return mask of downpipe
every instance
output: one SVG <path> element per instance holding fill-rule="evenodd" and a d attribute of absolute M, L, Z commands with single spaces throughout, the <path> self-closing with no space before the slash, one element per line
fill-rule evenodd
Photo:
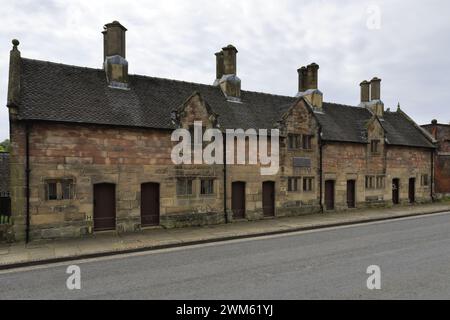
<path fill-rule="evenodd" d="M 26 236 L 25 240 L 26 244 L 28 244 L 30 240 L 30 171 L 31 173 L 30 166 L 30 158 L 29 145 L 30 129 L 30 125 L 27 121 L 25 125 L 25 131 L 26 139 L 25 143 L 26 143 L 25 149 L 26 147 L 26 166 L 25 170 L 26 180 L 26 230 Z"/>

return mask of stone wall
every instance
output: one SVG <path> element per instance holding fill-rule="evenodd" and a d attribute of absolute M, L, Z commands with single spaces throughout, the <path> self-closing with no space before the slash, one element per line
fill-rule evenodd
<path fill-rule="evenodd" d="M 431 201 L 431 186 L 421 186 L 421 175 L 427 174 L 430 183 L 431 173 L 431 150 L 415 148 L 385 145 L 379 154 L 371 155 L 366 146 L 361 144 L 341 143 L 328 143 L 323 148 L 323 160 L 324 180 L 335 180 L 335 206 L 337 210 L 347 210 L 347 192 L 346 188 L 347 180 L 356 180 L 356 207 L 392 206 L 392 179 L 400 178 L 400 202 L 406 205 L 409 201 L 408 194 L 408 184 L 410 178 L 415 178 L 415 200 L 420 203 Z M 365 179 L 366 175 L 377 176 L 384 176 L 384 186 L 380 188 L 366 189 Z M 323 197 L 326 195 L 323 190 Z"/>
<path fill-rule="evenodd" d="M 450 125 L 434 123 L 430 125 L 424 125 L 423 127 L 430 132 L 437 141 L 437 148 L 435 156 L 435 192 L 441 197 L 446 196 L 450 197 Z"/>
<path fill-rule="evenodd" d="M 119 129 L 98 126 L 34 123 L 30 130 L 31 192 L 30 196 L 31 218 L 31 239 L 42 238 L 73 237 L 93 233 L 93 185 L 99 183 L 112 183 L 116 185 L 116 202 L 117 232 L 127 232 L 140 230 L 140 189 L 142 183 L 155 182 L 160 184 L 161 224 L 166 227 L 219 223 L 224 220 L 222 215 L 221 184 L 222 177 L 221 170 L 213 166 L 190 166 L 188 169 L 173 165 L 170 156 L 173 143 L 170 140 L 170 131 L 160 131 L 148 129 Z M 176 197 L 176 178 L 183 175 L 202 177 L 215 177 L 215 195 L 199 196 L 199 179 L 195 180 L 194 185 L 195 194 L 185 198 Z M 75 194 L 73 200 L 46 200 L 46 180 L 69 178 L 75 182 Z M 22 192 L 12 192 L 15 226 L 21 231 L 25 222 L 23 206 L 24 200 Z M 21 179 L 23 166 L 15 165 L 15 184 L 24 183 Z M 17 232 L 17 238 L 23 238 L 22 232 Z M 14 139 L 19 145 L 21 140 Z M 22 150 L 20 145 L 17 150 Z"/>
<path fill-rule="evenodd" d="M 174 165 L 171 159 L 171 151 L 176 142 L 170 140 L 172 131 L 79 124 L 64 124 L 37 122 L 30 125 L 30 187 L 31 239 L 87 236 L 93 233 L 93 187 L 99 183 L 112 183 L 116 185 L 116 232 L 132 232 L 141 230 L 141 183 L 155 182 L 160 184 L 160 224 L 164 227 L 179 227 L 223 223 L 225 219 L 223 198 L 224 192 L 223 165 Z M 320 196 L 319 127 L 311 110 L 301 99 L 298 104 L 290 108 L 280 122 L 280 167 L 277 174 L 267 176 L 261 175 L 260 165 L 227 165 L 226 194 L 227 219 L 233 222 L 231 209 L 232 181 L 245 181 L 246 213 L 245 218 L 251 220 L 263 218 L 262 205 L 262 186 L 264 181 L 275 181 L 275 213 L 277 217 L 321 212 Z M 356 207 L 364 207 L 377 205 L 388 206 L 392 203 L 391 182 L 393 178 L 400 178 L 400 197 L 403 204 L 408 202 L 408 178 L 416 177 L 416 200 L 423 203 L 430 200 L 430 186 L 420 186 L 420 176 L 431 172 L 431 150 L 384 145 L 384 137 L 379 122 L 374 120 L 368 124 L 369 139 L 380 139 L 380 148 L 376 154 L 370 153 L 370 145 L 353 143 L 326 143 L 323 147 L 323 182 L 330 179 L 335 181 L 335 210 L 346 210 L 347 180 L 356 180 Z M 25 188 L 25 128 L 23 123 L 12 121 L 11 130 L 12 152 L 10 157 L 11 167 L 11 193 L 15 240 L 23 240 L 25 232 L 26 197 Z M 187 128 L 195 121 L 201 120 L 207 128 L 215 125 L 215 116 L 200 96 L 194 94 L 179 111 L 181 127 Z M 46 185 L 48 180 L 70 178 L 75 184 L 73 200 L 46 200 Z M 312 135 L 310 150 L 288 148 L 287 134 Z M 184 196 L 177 195 L 177 178 L 193 177 L 193 194 Z M 382 188 L 370 189 L 365 188 L 365 175 L 380 175 L 385 177 L 385 183 Z M 214 178 L 214 193 L 210 195 L 200 195 L 200 182 L 202 178 Z M 300 177 L 298 191 L 288 191 L 288 177 Z M 311 191 L 302 190 L 303 177 L 313 178 L 313 186 Z M 293 157 L 308 159 L 309 165 L 296 167 L 293 163 Z"/>

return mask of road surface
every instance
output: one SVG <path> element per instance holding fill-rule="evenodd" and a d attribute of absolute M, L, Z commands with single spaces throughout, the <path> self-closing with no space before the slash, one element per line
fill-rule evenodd
<path fill-rule="evenodd" d="M 450 213 L 419 217 L 282 235 L 147 252 L 11 270 L 0 271 L 0 300 L 5 299 L 364 299 L 450 299 Z M 81 290 L 68 290 L 66 284 L 67 277 L 66 270 L 69 265 L 79 265 L 81 272 Z M 367 268 L 372 265 L 380 266 L 381 273 L 381 290 L 371 290 L 367 289 Z"/>

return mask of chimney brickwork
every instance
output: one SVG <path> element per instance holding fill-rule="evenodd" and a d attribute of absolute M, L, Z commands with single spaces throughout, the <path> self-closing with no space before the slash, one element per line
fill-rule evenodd
<path fill-rule="evenodd" d="M 323 101 L 323 96 L 322 92 L 318 88 L 318 73 L 319 65 L 315 63 L 311 63 L 311 64 L 307 66 L 303 66 L 297 70 L 298 72 L 298 90 L 297 97 L 304 97 L 315 109 L 320 110 L 322 109 Z"/>
<path fill-rule="evenodd" d="M 234 101 L 240 101 L 241 91 L 241 80 L 237 76 L 237 54 L 238 50 L 232 45 L 225 46 L 220 52 L 216 53 L 216 79 L 213 85 L 220 86 L 224 94 L 229 100 Z"/>
<path fill-rule="evenodd" d="M 104 66 L 106 77 L 110 87 L 114 88 L 127 89 L 128 87 L 128 63 L 125 58 L 126 52 L 126 47 L 125 32 L 128 30 L 117 21 L 114 21 L 105 25 L 103 33 L 104 39 Z"/>
<path fill-rule="evenodd" d="M 370 100 L 370 82 L 369 82 L 365 80 L 360 83 L 360 92 L 361 102 L 369 102 Z"/>
<path fill-rule="evenodd" d="M 383 117 L 384 113 L 384 104 L 381 99 L 381 79 L 375 77 L 370 81 L 365 80 L 360 83 L 361 99 L 360 106 L 365 107 L 371 111 L 374 114 L 381 118 Z"/>
<path fill-rule="evenodd" d="M 378 100 L 380 100 L 380 93 L 381 79 L 374 77 L 370 82 L 370 89 L 371 97 L 371 101 Z"/>

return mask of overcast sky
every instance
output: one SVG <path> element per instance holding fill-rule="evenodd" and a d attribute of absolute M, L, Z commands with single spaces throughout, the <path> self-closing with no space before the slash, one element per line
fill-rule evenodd
<path fill-rule="evenodd" d="M 312 62 L 319 63 L 319 88 L 324 94 L 324 101 L 355 105 L 359 104 L 359 83 L 374 76 L 382 78 L 381 97 L 387 107 L 395 109 L 399 101 L 403 110 L 420 124 L 428 123 L 434 118 L 443 123 L 450 122 L 450 79 L 450 1 L 297 1 L 260 1 L 240 0 L 206 1 L 169 0 L 159 1 L 30 1 L 0 0 L 2 27 L 0 31 L 0 88 L 3 105 L 0 109 L 0 140 L 7 138 L 9 133 L 6 103 L 9 53 L 13 37 L 20 40 L 19 49 L 24 57 L 82 66 L 101 68 L 103 54 L 101 29 L 105 23 L 118 19 L 127 29 L 127 57 L 130 73 L 212 84 L 215 77 L 215 52 L 230 43 L 238 48 L 238 75 L 242 81 L 242 89 L 293 96 L 297 91 L 297 68 Z"/>

